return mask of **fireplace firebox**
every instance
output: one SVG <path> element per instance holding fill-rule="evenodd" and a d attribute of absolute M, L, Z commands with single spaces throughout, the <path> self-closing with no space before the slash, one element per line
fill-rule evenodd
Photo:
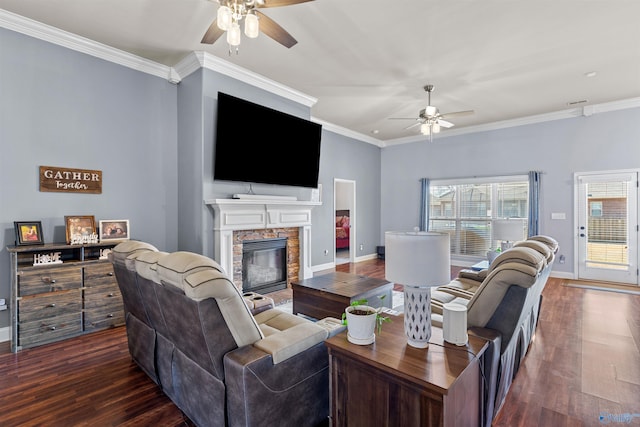
<path fill-rule="evenodd" d="M 273 239 L 249 240 L 243 242 L 242 247 L 242 288 L 243 292 L 255 292 L 263 294 L 280 290 L 287 288 L 287 238 L 275 238 Z"/>

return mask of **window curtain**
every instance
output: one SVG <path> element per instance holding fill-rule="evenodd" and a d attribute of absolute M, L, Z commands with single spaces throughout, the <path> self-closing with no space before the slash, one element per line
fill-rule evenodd
<path fill-rule="evenodd" d="M 428 231 L 429 227 L 429 221 L 430 193 L 429 182 L 430 182 L 428 178 L 420 178 L 421 188 L 421 192 L 420 215 L 420 231 Z"/>
<path fill-rule="evenodd" d="M 528 173 L 529 183 L 529 199 L 528 203 L 529 211 L 528 215 L 529 219 L 528 228 L 528 237 L 530 237 L 539 234 L 539 221 L 540 187 L 541 172 L 535 171 L 531 171 Z"/>

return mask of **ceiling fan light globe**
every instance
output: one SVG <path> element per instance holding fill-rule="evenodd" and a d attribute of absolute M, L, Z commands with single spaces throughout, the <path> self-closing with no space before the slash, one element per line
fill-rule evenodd
<path fill-rule="evenodd" d="M 217 13 L 217 20 L 216 20 L 218 28 L 225 31 L 229 30 L 232 20 L 232 14 L 230 8 L 226 6 L 219 6 Z"/>
<path fill-rule="evenodd" d="M 238 23 L 233 23 L 227 31 L 227 41 L 229 45 L 234 46 L 238 46 L 240 45 L 241 37 L 241 33 L 240 28 Z"/>
<path fill-rule="evenodd" d="M 420 130 L 421 133 L 426 136 L 429 136 L 431 132 L 431 127 L 429 124 L 425 123 L 421 125 Z"/>
<path fill-rule="evenodd" d="M 429 105 L 427 107 L 426 105 L 425 112 L 426 116 L 433 116 L 437 114 L 437 108 L 433 106 Z"/>
<path fill-rule="evenodd" d="M 432 126 L 432 132 L 435 133 L 439 133 L 441 129 L 439 124 L 436 121 Z"/>
<path fill-rule="evenodd" d="M 244 30 L 246 36 L 250 38 L 254 38 L 258 37 L 259 33 L 259 21 L 257 16 L 253 14 L 247 14 L 245 19 Z"/>

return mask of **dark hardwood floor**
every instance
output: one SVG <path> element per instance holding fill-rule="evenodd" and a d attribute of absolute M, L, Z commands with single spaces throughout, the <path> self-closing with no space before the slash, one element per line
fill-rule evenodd
<path fill-rule="evenodd" d="M 494 422 L 494 426 L 595 426 L 605 424 L 640 425 L 640 296 L 564 286 L 564 280 L 551 278 L 545 288 L 540 321 L 535 340 L 500 412 Z M 11 354 L 8 343 L 0 343 L 0 426 L 193 426 L 190 422 L 131 360 L 128 354 L 125 329 L 121 327 Z M 384 279 L 384 261 L 373 260 L 354 264 L 340 265 L 335 269 Z"/>

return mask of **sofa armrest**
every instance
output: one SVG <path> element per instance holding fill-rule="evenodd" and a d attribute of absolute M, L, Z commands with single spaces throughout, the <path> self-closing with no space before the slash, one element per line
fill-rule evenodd
<path fill-rule="evenodd" d="M 273 359 L 273 363 L 277 364 L 297 354 L 302 352 L 315 345 L 322 342 L 327 338 L 328 334 L 327 330 L 311 322 L 307 323 L 299 324 L 292 327 L 266 337 L 254 343 L 255 347 L 271 355 Z"/>
<path fill-rule="evenodd" d="M 492 329 L 479 327 L 472 327 L 467 330 L 469 335 L 479 337 L 488 341 L 489 345 L 487 349 L 483 354 L 481 359 L 483 376 L 483 396 L 482 425 L 486 427 L 490 427 L 494 416 L 496 401 L 495 403 L 499 377 L 499 369 L 501 342 L 501 334 L 497 331 Z"/>
<path fill-rule="evenodd" d="M 285 426 L 318 425 L 327 420 L 329 413 L 329 381 L 328 352 L 324 343 L 320 343 L 276 365 L 270 355 L 252 345 L 248 345 L 236 349 L 226 354 L 224 359 L 228 420 L 228 427 L 267 426 Z M 287 404 L 275 405 L 275 401 Z"/>

